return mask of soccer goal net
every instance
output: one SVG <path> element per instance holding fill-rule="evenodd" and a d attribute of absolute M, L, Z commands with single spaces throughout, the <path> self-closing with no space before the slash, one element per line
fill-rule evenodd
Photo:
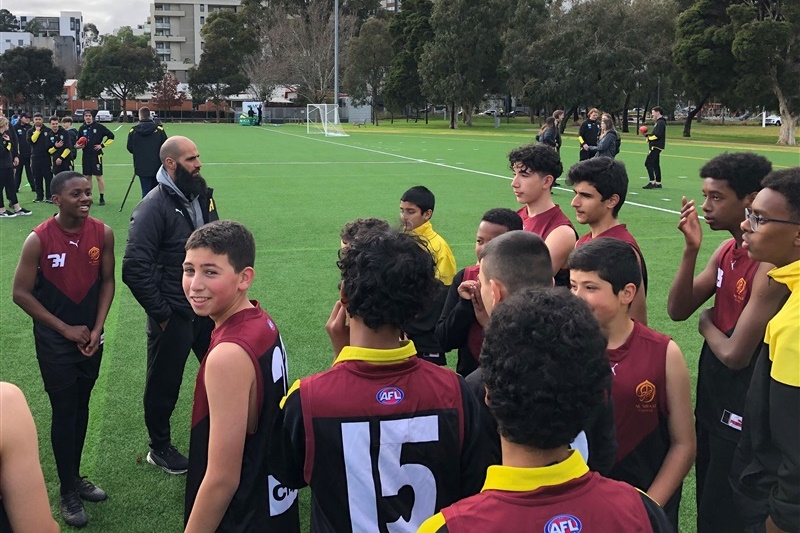
<path fill-rule="evenodd" d="M 307 104 L 307 134 L 323 134 L 328 137 L 344 137 L 349 136 L 344 131 L 340 123 L 338 110 L 338 106 L 334 104 Z"/>

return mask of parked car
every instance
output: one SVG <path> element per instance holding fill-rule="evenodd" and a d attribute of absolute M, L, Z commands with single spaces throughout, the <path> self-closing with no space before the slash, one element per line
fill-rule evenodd
<path fill-rule="evenodd" d="M 122 122 L 133 122 L 134 118 L 133 111 L 129 110 L 125 112 L 121 111 L 119 115 L 119 121 Z"/>
<path fill-rule="evenodd" d="M 765 123 L 766 125 L 770 125 L 781 126 L 781 117 L 782 116 L 773 114 L 768 116 L 765 119 Z"/>
<path fill-rule="evenodd" d="M 72 122 L 74 122 L 76 127 L 81 123 L 83 122 L 83 115 L 84 109 L 76 109 L 72 114 Z"/>
<path fill-rule="evenodd" d="M 98 110 L 94 118 L 98 122 L 113 122 L 113 117 L 110 111 L 106 110 Z"/>

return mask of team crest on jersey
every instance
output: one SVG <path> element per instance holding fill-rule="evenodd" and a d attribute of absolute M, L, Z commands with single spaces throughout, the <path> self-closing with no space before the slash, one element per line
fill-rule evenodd
<path fill-rule="evenodd" d="M 88 255 L 91 262 L 93 263 L 99 260 L 100 256 L 100 250 L 98 247 L 94 246 L 88 251 Z"/>
<path fill-rule="evenodd" d="M 655 385 L 647 380 L 645 380 L 637 386 L 635 391 L 638 398 L 640 402 L 645 403 L 651 403 L 654 401 L 656 393 L 656 389 Z"/>
<path fill-rule="evenodd" d="M 402 402 L 404 398 L 404 394 L 402 390 L 396 387 L 385 387 L 376 393 L 376 398 L 379 403 L 383 405 L 396 405 Z"/>
<path fill-rule="evenodd" d="M 736 292 L 734 296 L 735 300 L 740 303 L 744 300 L 745 296 L 745 292 L 747 288 L 747 284 L 746 280 L 742 277 L 737 281 L 736 288 Z"/>
<path fill-rule="evenodd" d="M 579 533 L 582 529 L 582 525 L 579 519 L 573 515 L 565 514 L 559 514 L 550 519 L 546 524 L 544 528 L 544 533 Z"/>

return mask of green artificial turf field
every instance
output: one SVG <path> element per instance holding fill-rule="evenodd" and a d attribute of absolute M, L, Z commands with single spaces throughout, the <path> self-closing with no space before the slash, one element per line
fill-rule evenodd
<path fill-rule="evenodd" d="M 305 126 L 165 125 L 169 135 L 187 135 L 199 145 L 205 178 L 214 189 L 220 216 L 246 223 L 255 235 L 258 247 L 257 274 L 251 293 L 276 320 L 287 346 L 292 379 L 326 369 L 333 357 L 323 326 L 337 297 L 339 230 L 345 222 L 358 217 L 377 216 L 397 223 L 400 194 L 412 185 L 426 184 L 438 199 L 432 222 L 453 248 L 459 269 L 475 261 L 473 240 L 481 214 L 492 206 L 518 208 L 511 192 L 506 154 L 511 149 L 532 139 L 537 126 L 503 122 L 499 130 L 488 120 L 477 121 L 475 127 L 448 130 L 442 121 L 428 124 L 401 121 L 362 128 L 345 125 L 350 137 L 332 138 L 305 135 Z M 81 472 L 110 493 L 108 502 L 86 505 L 90 520 L 87 531 L 127 533 L 182 530 L 184 476 L 169 476 L 143 461 L 148 443 L 141 403 L 145 371 L 145 315 L 119 276 L 129 216 L 140 196 L 138 179 L 122 213 L 117 212 L 132 174 L 131 158 L 124 148 L 128 125 L 117 129 L 118 140 L 106 150 L 106 207 L 93 206 L 91 214 L 111 225 L 116 235 L 117 294 L 106 324 L 104 361 L 92 400 L 90 425 Z M 651 326 L 674 337 L 685 353 L 694 380 L 700 341 L 695 319 L 673 324 L 666 315 L 667 290 L 680 260 L 683 238 L 676 228 L 681 197 L 700 198 L 699 166 L 719 152 L 748 149 L 764 154 L 779 168 L 800 165 L 800 150 L 772 146 L 777 131 L 751 127 L 695 126 L 693 141 L 680 140 L 681 126 L 671 126 L 663 159 L 664 189 L 642 191 L 646 145 L 642 139 L 624 134 L 620 159 L 627 164 L 631 191 L 619 217 L 637 238 L 648 263 L 650 282 L 648 308 Z M 54 513 L 58 518 L 58 483 L 49 440 L 50 409 L 35 359 L 30 319 L 9 300 L 0 312 L 0 379 L 18 384 L 28 397 L 39 431 L 40 455 Z M 23 206 L 34 210 L 33 216 L 0 221 L 0 292 L 10 296 L 13 273 L 23 241 L 33 227 L 55 211 L 52 205 L 32 204 L 33 194 L 24 186 L 19 198 Z M 190 356 L 179 403 L 173 419 L 173 442 L 184 452 L 188 450 L 190 411 L 197 361 Z M 694 473 L 685 482 L 681 531 L 694 531 Z M 578 160 L 574 126 L 566 131 L 562 153 L 565 169 Z M 553 197 L 574 221 L 570 191 L 558 187 Z M 700 259 L 702 263 L 725 236 L 708 233 Z M 302 513 L 307 514 L 307 493 Z"/>

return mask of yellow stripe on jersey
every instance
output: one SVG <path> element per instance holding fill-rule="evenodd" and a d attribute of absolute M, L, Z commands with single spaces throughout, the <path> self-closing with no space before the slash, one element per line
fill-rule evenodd
<path fill-rule="evenodd" d="M 789 298 L 781 309 L 769 322 L 766 329 L 764 341 L 769 345 L 769 357 L 773 364 L 770 372 L 772 379 L 789 386 L 800 387 L 800 260 L 782 267 L 772 269 L 768 274 L 774 280 L 787 286 L 791 292 Z"/>
<path fill-rule="evenodd" d="M 289 389 L 285 396 L 282 399 L 279 405 L 280 408 L 283 409 L 286 402 L 289 396 L 294 392 L 300 388 L 300 379 L 297 379 L 292 385 Z"/>
<path fill-rule="evenodd" d="M 417 533 L 435 533 L 441 529 L 446 523 L 445 519 L 442 513 L 437 513 L 423 522 L 417 531 Z"/>

